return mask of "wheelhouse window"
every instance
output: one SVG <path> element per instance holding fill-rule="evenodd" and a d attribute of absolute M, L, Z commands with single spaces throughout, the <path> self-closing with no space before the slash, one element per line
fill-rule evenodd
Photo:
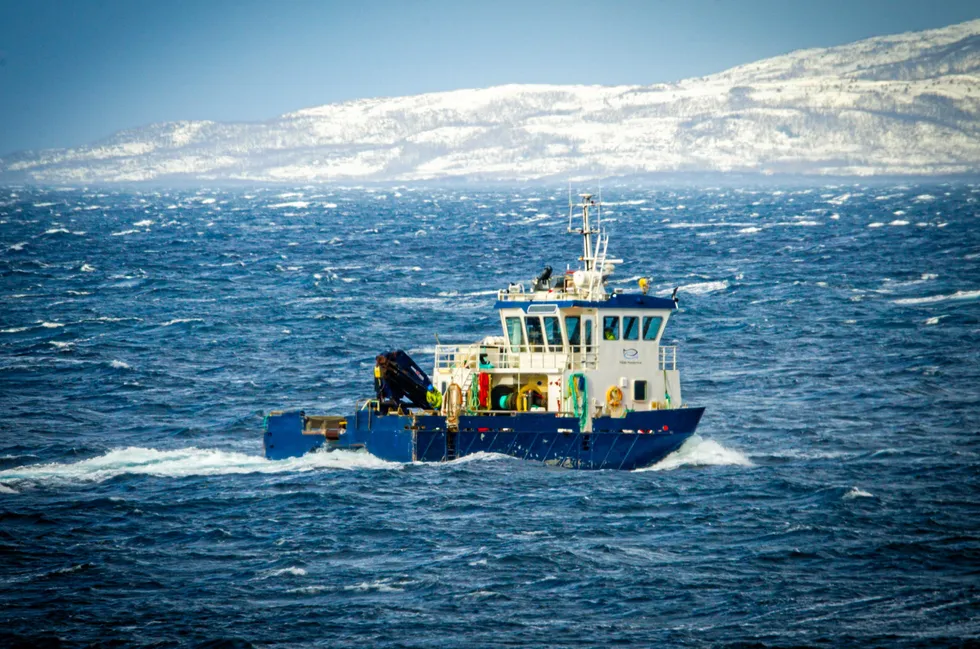
<path fill-rule="evenodd" d="M 656 340 L 659 334 L 663 319 L 662 317 L 656 316 L 647 316 L 643 318 L 642 333 L 643 331 L 643 340 L 650 341 Z"/>
<path fill-rule="evenodd" d="M 638 340 L 639 336 L 639 318 L 636 316 L 624 316 L 623 321 L 623 340 Z"/>
<path fill-rule="evenodd" d="M 565 326 L 569 345 L 574 348 L 581 345 L 581 332 L 580 328 L 581 324 L 581 320 L 579 316 L 565 316 Z"/>
<path fill-rule="evenodd" d="M 593 348 L 592 349 L 593 341 L 593 319 L 590 317 L 585 320 L 584 326 L 585 340 L 585 349 L 587 353 L 591 353 Z"/>
<path fill-rule="evenodd" d="M 560 322 L 559 318 L 555 316 L 543 316 L 544 331 L 547 344 L 552 348 L 552 351 L 559 350 L 563 347 L 563 343 Z"/>
<path fill-rule="evenodd" d="M 541 322 L 540 318 L 536 316 L 526 318 L 526 324 L 528 340 L 530 351 L 535 352 L 544 351 L 544 340 Z"/>
<path fill-rule="evenodd" d="M 619 340 L 620 336 L 619 316 L 603 316 L 603 339 L 608 341 Z"/>
<path fill-rule="evenodd" d="M 520 317 L 507 317 L 505 320 L 505 327 L 510 345 L 511 352 L 516 353 L 520 352 L 524 342 L 524 333 Z"/>

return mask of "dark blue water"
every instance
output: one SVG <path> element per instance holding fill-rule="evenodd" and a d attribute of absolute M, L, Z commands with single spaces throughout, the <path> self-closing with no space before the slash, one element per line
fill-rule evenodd
<path fill-rule="evenodd" d="M 627 259 L 613 278 L 625 289 L 647 274 L 660 294 L 680 285 L 681 309 L 664 336 L 679 347 L 686 402 L 708 407 L 697 438 L 649 471 L 577 473 L 494 456 L 440 465 L 397 465 L 347 451 L 273 463 L 261 458 L 262 413 L 287 406 L 342 414 L 371 390 L 372 357 L 380 350 L 404 346 L 428 368 L 435 341 L 467 341 L 498 332 L 492 292 L 551 264 L 575 263 L 579 242 L 566 234 L 565 188 L 332 190 L 316 188 L 184 192 L 0 189 L 0 645 L 209 646 L 449 647 L 470 646 L 946 646 L 980 640 L 980 186 L 853 186 L 800 189 L 604 189 L 613 254 Z"/>

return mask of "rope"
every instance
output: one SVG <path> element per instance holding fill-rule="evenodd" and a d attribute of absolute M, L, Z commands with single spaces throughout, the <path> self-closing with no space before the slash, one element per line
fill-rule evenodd
<path fill-rule="evenodd" d="M 473 374 L 471 378 L 471 384 L 467 394 L 467 408 L 470 412 L 474 412 L 478 411 L 480 406 L 479 399 L 479 391 L 478 374 Z"/>
<path fill-rule="evenodd" d="M 569 381 L 566 396 L 570 399 L 573 409 L 573 413 L 579 420 L 580 430 L 584 430 L 588 419 L 588 413 L 587 406 L 588 402 L 587 383 L 584 373 L 574 373 L 569 376 Z"/>

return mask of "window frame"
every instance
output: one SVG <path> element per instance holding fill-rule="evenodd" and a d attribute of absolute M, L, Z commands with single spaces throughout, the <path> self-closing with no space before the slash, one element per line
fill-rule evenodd
<path fill-rule="evenodd" d="M 523 318 L 516 316 L 505 316 L 505 320 L 504 327 L 508 345 L 511 353 L 519 353 L 524 349 L 526 338 L 526 334 L 524 330 Z M 518 325 L 517 330 L 520 336 L 520 341 L 517 345 L 513 341 L 511 326 L 512 321 L 516 321 Z"/>
<path fill-rule="evenodd" d="M 602 340 L 606 342 L 621 341 L 621 315 L 604 315 L 602 319 Z M 611 320 L 614 321 L 613 328 L 612 330 L 606 323 Z M 613 337 L 607 337 L 607 331 L 612 331 Z"/>
<path fill-rule="evenodd" d="M 664 320 L 663 316 L 653 315 L 655 316 L 643 316 L 640 333 L 643 341 L 649 342 L 658 340 L 663 327 Z M 646 323 L 652 320 L 659 320 L 654 337 L 651 338 L 646 335 L 649 328 Z"/>
<path fill-rule="evenodd" d="M 622 340 L 627 341 L 638 341 L 640 334 L 640 316 L 636 315 L 624 315 L 622 318 Z M 628 320 L 634 322 L 633 337 L 627 335 L 629 331 L 627 324 Z"/>

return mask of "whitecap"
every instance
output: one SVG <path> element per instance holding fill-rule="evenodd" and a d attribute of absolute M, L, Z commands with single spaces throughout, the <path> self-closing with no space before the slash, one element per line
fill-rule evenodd
<path fill-rule="evenodd" d="M 889 223 L 890 226 L 904 226 L 909 224 L 909 221 L 905 220 L 894 220 Z"/>
<path fill-rule="evenodd" d="M 315 452 L 300 457 L 274 461 L 261 456 L 242 453 L 192 447 L 169 450 L 138 447 L 130 447 L 112 450 L 100 456 L 76 462 L 66 463 L 33 464 L 0 471 L 0 482 L 17 484 L 56 485 L 76 483 L 97 483 L 125 475 L 142 475 L 166 478 L 180 478 L 192 476 L 235 475 L 258 473 L 263 474 L 302 472 L 326 469 L 398 469 L 403 465 L 386 461 L 364 452 L 349 451 Z"/>
<path fill-rule="evenodd" d="M 60 328 L 66 326 L 61 323 L 41 321 L 37 321 L 39 325 L 45 328 Z"/>
<path fill-rule="evenodd" d="M 63 233 L 67 234 L 71 232 L 64 228 L 51 228 L 53 229 L 46 230 L 43 234 L 49 235 Z"/>
<path fill-rule="evenodd" d="M 883 227 L 885 224 L 881 222 L 873 222 L 867 225 L 867 227 L 872 228 L 876 228 Z"/>
<path fill-rule="evenodd" d="M 510 460 L 517 459 L 512 456 L 500 453 L 480 451 L 478 452 L 466 455 L 452 461 L 450 464 L 464 464 L 472 462 L 477 462 L 503 460 Z"/>
<path fill-rule="evenodd" d="M 201 319 L 197 318 L 178 318 L 163 323 L 162 322 L 160 326 L 164 327 L 171 326 L 176 324 L 196 322 L 205 322 Z"/>
<path fill-rule="evenodd" d="M 149 219 L 146 219 L 133 223 L 133 226 L 138 227 L 146 227 L 151 225 L 155 222 L 154 221 Z"/>
<path fill-rule="evenodd" d="M 289 202 L 285 202 L 268 205 L 268 209 L 292 208 L 303 209 L 307 208 L 309 206 L 309 202 L 305 201 L 293 201 Z"/>
<path fill-rule="evenodd" d="M 15 327 L 7 329 L 1 330 L 0 329 L 0 333 L 19 333 L 27 330 L 29 327 Z"/>
<path fill-rule="evenodd" d="M 123 236 L 127 235 L 141 232 L 140 230 L 132 229 L 121 231 L 111 233 L 111 236 Z"/>
<path fill-rule="evenodd" d="M 303 576 L 307 575 L 307 571 L 305 569 L 297 567 L 288 567 L 286 568 L 273 570 L 267 573 L 265 577 L 270 578 L 286 575 L 291 576 Z"/>
<path fill-rule="evenodd" d="M 848 500 L 858 498 L 874 498 L 873 494 L 872 494 L 857 487 L 851 487 L 851 489 L 842 496 L 842 499 Z"/>
<path fill-rule="evenodd" d="M 389 582 L 382 580 L 383 581 L 367 582 L 361 582 L 360 584 L 345 586 L 344 590 L 349 591 L 366 592 L 370 591 L 383 592 L 403 592 L 404 588 L 399 588 L 392 586 Z"/>
<path fill-rule="evenodd" d="M 739 233 L 743 233 L 748 234 L 757 233 L 761 231 L 761 228 L 753 226 L 742 228 L 742 229 L 738 230 Z"/>
<path fill-rule="evenodd" d="M 934 303 L 948 301 L 953 301 L 974 300 L 980 298 L 980 290 L 972 291 L 958 291 L 952 294 L 944 295 L 939 295 L 917 298 L 906 298 L 894 300 L 894 304 L 909 305 L 913 305 Z"/>
<path fill-rule="evenodd" d="M 111 367 L 117 369 L 132 369 L 130 365 L 122 361 L 117 360 L 113 360 L 109 363 Z"/>
<path fill-rule="evenodd" d="M 924 325 L 937 325 L 942 319 L 948 317 L 945 315 L 937 316 L 931 317 L 924 321 Z"/>
<path fill-rule="evenodd" d="M 293 594 L 314 595 L 331 589 L 331 587 L 319 585 L 315 586 L 309 586 L 291 589 L 286 591 L 287 594 Z"/>
<path fill-rule="evenodd" d="M 730 283 L 724 281 L 714 281 L 695 283 L 686 285 L 682 285 L 677 287 L 679 293 L 684 292 L 696 295 L 700 295 L 727 289 Z M 672 289 L 666 290 L 658 292 L 663 295 L 668 295 L 672 293 Z"/>
<path fill-rule="evenodd" d="M 74 342 L 50 341 L 49 340 L 49 344 L 53 346 L 62 351 L 70 351 L 74 346 Z"/>
<path fill-rule="evenodd" d="M 80 268 L 81 273 L 82 272 L 94 272 L 96 269 L 92 266 L 87 263 L 84 263 Z"/>
<path fill-rule="evenodd" d="M 27 244 L 27 242 L 21 242 L 14 244 L 10 245 L 7 249 L 9 251 L 22 251 Z"/>
<path fill-rule="evenodd" d="M 18 494 L 19 492 L 1 483 L 0 484 L 0 494 L 7 494 L 9 495 Z"/>
<path fill-rule="evenodd" d="M 713 440 L 706 440 L 697 435 L 690 437 L 677 451 L 670 454 L 659 462 L 650 467 L 640 469 L 636 471 L 658 471 L 671 470 L 683 467 L 710 466 L 726 466 L 730 465 L 745 466 L 753 466 L 752 462 L 740 452 L 734 449 L 730 449 Z"/>

